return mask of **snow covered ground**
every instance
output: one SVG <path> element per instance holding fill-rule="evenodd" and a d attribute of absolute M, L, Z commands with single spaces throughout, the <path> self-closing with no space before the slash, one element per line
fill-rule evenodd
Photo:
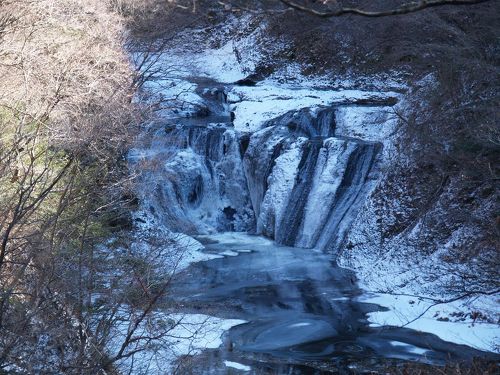
<path fill-rule="evenodd" d="M 428 299 L 412 296 L 377 293 L 367 293 L 358 299 L 366 303 L 371 303 L 386 307 L 387 311 L 369 313 L 369 320 L 372 326 L 390 326 L 403 327 L 434 334 L 446 341 L 469 346 L 481 350 L 498 352 L 500 343 L 500 331 L 496 323 L 475 322 L 469 314 L 464 316 L 463 312 L 470 309 L 466 301 L 458 301 L 440 304 Z M 480 304 L 484 306 L 493 303 L 492 299 L 475 300 L 476 305 Z"/>
<path fill-rule="evenodd" d="M 233 103 L 232 110 L 235 114 L 234 126 L 238 130 L 244 132 L 253 132 L 260 129 L 265 122 L 293 110 L 331 106 L 342 103 L 354 103 L 361 100 L 379 102 L 392 98 L 397 98 L 398 94 L 394 92 L 372 92 L 353 89 L 347 90 L 334 90 L 298 87 L 294 85 L 282 84 L 272 80 L 265 80 L 252 87 L 236 86 L 228 93 L 228 101 Z"/>
<path fill-rule="evenodd" d="M 392 90 L 380 91 L 368 91 L 359 89 L 359 83 L 350 83 L 351 79 L 334 80 L 323 77 L 302 76 L 300 66 L 296 64 L 283 67 L 268 78 L 252 87 L 234 85 L 234 83 L 247 77 L 252 73 L 262 58 L 255 44 L 264 30 L 262 26 L 250 34 L 237 40 L 231 38 L 218 48 L 209 48 L 195 52 L 184 49 L 174 49 L 156 56 L 148 56 L 154 62 L 144 65 L 154 70 L 158 67 L 170 74 L 161 75 L 145 84 L 144 89 L 156 99 L 160 98 L 171 103 L 169 108 L 161 114 L 165 116 L 179 116 L 179 107 L 187 114 L 193 113 L 197 105 L 201 104 L 201 98 L 194 92 L 197 85 L 190 81 L 191 77 L 204 77 L 226 85 L 229 90 L 227 98 L 235 115 L 234 125 L 236 130 L 243 132 L 252 132 L 258 130 L 266 121 L 284 114 L 289 111 L 308 107 L 313 109 L 343 103 L 354 103 L 361 100 L 368 102 L 380 102 L 399 98 L 401 94 Z M 359 120 L 375 110 L 368 108 L 344 107 L 339 113 L 339 120 L 346 118 Z M 370 78 L 371 86 L 381 85 L 377 78 Z M 402 89 L 402 85 L 392 82 L 391 88 Z M 377 111 L 376 116 L 379 120 L 383 112 Z M 141 60 L 139 55 L 134 58 L 139 64 Z M 381 138 L 384 133 L 376 132 Z M 346 137 L 351 133 L 346 129 Z M 373 129 L 365 129 L 374 134 Z"/>
<path fill-rule="evenodd" d="M 125 353 L 137 351 L 137 353 L 120 360 L 117 365 L 125 372 L 133 368 L 134 373 L 153 373 L 162 374 L 173 373 L 178 365 L 177 360 L 183 356 L 191 356 L 201 353 L 202 350 L 218 348 L 222 343 L 222 335 L 233 326 L 247 323 L 243 320 L 231 319 L 223 319 L 201 314 L 172 314 L 154 313 L 136 329 L 132 337 L 132 343 L 127 349 Z M 110 348 L 110 355 L 116 354 L 129 331 L 130 327 L 129 323 L 123 323 L 114 334 L 114 346 Z M 157 337 L 154 343 L 148 342 L 147 337 Z"/>
<path fill-rule="evenodd" d="M 135 219 L 139 218 L 140 221 L 135 220 L 136 226 L 134 241 L 131 245 L 132 251 L 144 254 L 154 251 L 156 267 L 160 266 L 158 262 L 162 262 L 161 266 L 166 274 L 175 274 L 187 268 L 190 264 L 223 257 L 222 255 L 210 254 L 203 252 L 204 246 L 197 240 L 185 234 L 173 232 L 161 224 L 156 222 L 153 216 L 141 210 L 133 214 Z M 152 249 L 153 245 L 157 248 Z"/>

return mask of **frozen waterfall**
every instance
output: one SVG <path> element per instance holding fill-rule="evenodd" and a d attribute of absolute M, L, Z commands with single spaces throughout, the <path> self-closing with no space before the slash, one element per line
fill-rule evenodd
<path fill-rule="evenodd" d="M 220 89 L 198 88 L 199 92 L 206 104 L 194 117 L 169 119 L 154 125 L 150 139 L 138 153 L 148 160 L 149 168 L 142 168 L 143 187 L 150 197 L 149 208 L 150 214 L 173 230 L 190 234 L 203 234 L 221 231 L 243 231 L 266 235 L 284 245 L 333 251 L 341 247 L 350 225 L 373 184 L 372 172 L 383 145 L 379 140 L 362 139 L 337 131 L 336 114 L 340 107 L 345 112 L 346 106 L 357 106 L 350 102 L 312 108 L 298 108 L 266 121 L 257 131 L 244 132 L 234 127 L 233 122 L 235 115 L 231 112 L 226 93 Z"/>

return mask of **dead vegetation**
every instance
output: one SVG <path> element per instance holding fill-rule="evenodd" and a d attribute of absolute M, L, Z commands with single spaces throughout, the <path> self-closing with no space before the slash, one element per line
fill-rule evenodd
<path fill-rule="evenodd" d="M 0 144 L 0 370 L 27 373 L 54 371 L 85 373 L 91 365 L 90 360 L 104 347 L 91 336 L 90 297 L 98 271 L 95 247 L 113 230 L 109 223 L 126 208 L 123 198 L 129 180 L 124 172 L 123 155 L 133 136 L 136 110 L 131 103 L 133 74 L 122 46 L 123 29 L 121 18 L 108 10 L 105 3 L 98 1 L 20 0 L 0 2 L 0 121 L 2 130 Z"/>
<path fill-rule="evenodd" d="M 498 362 L 493 361 L 483 360 L 479 358 L 476 358 L 468 363 L 451 363 L 443 367 L 438 367 L 422 364 L 415 363 L 413 364 L 409 363 L 398 367 L 388 367 L 384 372 L 384 374 L 393 375 L 466 375 L 490 375 L 497 374 L 499 370 Z"/>

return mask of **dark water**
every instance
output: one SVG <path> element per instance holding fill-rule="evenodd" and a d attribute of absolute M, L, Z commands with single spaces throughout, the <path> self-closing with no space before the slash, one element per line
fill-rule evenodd
<path fill-rule="evenodd" d="M 350 373 L 381 368 L 388 363 L 401 363 L 407 361 L 416 361 L 433 364 L 443 364 L 448 361 L 469 359 L 485 354 L 468 347 L 445 342 L 433 335 L 400 328 L 374 328 L 367 326 L 366 313 L 383 309 L 379 306 L 358 302 L 361 291 L 357 286 L 353 273 L 337 266 L 328 255 L 311 250 L 278 246 L 262 238 L 235 234 L 227 234 L 220 236 L 206 236 L 198 239 L 206 245 L 207 252 L 217 253 L 228 252 L 224 258 L 194 264 L 179 276 L 173 288 L 172 298 L 185 312 L 204 313 L 218 317 L 244 319 L 249 323 L 234 327 L 225 335 L 225 343 L 220 349 L 207 351 L 193 362 L 191 372 L 197 374 L 227 374 L 236 373 L 269 374 Z M 223 361 L 231 361 L 251 366 L 248 372 L 225 368 Z"/>

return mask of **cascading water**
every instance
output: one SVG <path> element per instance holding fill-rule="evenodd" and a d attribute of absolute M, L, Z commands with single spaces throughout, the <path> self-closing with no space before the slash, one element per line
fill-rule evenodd
<path fill-rule="evenodd" d="M 312 187 L 319 156 L 323 143 L 321 139 L 307 140 L 302 147 L 302 154 L 293 188 L 288 198 L 288 202 L 281 220 L 278 225 L 275 237 L 278 243 L 290 246 L 295 246 L 300 233 L 307 203 Z"/>
<path fill-rule="evenodd" d="M 233 115 L 229 111 L 226 94 L 220 89 L 200 88 L 206 106 L 195 117 L 177 120 L 162 127 L 154 138 L 156 143 L 151 148 L 167 150 L 168 156 L 161 167 L 165 178 L 158 179 L 157 172 L 149 188 L 154 188 L 151 210 L 168 228 L 189 234 L 203 234 L 224 231 L 245 231 L 264 235 L 283 245 L 334 251 L 341 245 L 348 228 L 370 187 L 369 176 L 382 144 L 350 138 L 336 137 L 335 107 L 312 111 L 307 108 L 289 112 L 264 124 L 262 130 L 248 134 L 238 133 L 232 126 Z"/>
<path fill-rule="evenodd" d="M 335 108 L 328 108 L 313 114 L 307 109 L 289 113 L 266 123 L 265 128 L 251 136 L 248 150 L 244 157 L 245 173 L 257 223 L 256 228 L 257 233 L 265 235 L 284 245 L 325 250 L 334 250 L 340 246 L 361 202 L 371 186 L 369 176 L 382 144 L 339 137 L 335 137 Z"/>

